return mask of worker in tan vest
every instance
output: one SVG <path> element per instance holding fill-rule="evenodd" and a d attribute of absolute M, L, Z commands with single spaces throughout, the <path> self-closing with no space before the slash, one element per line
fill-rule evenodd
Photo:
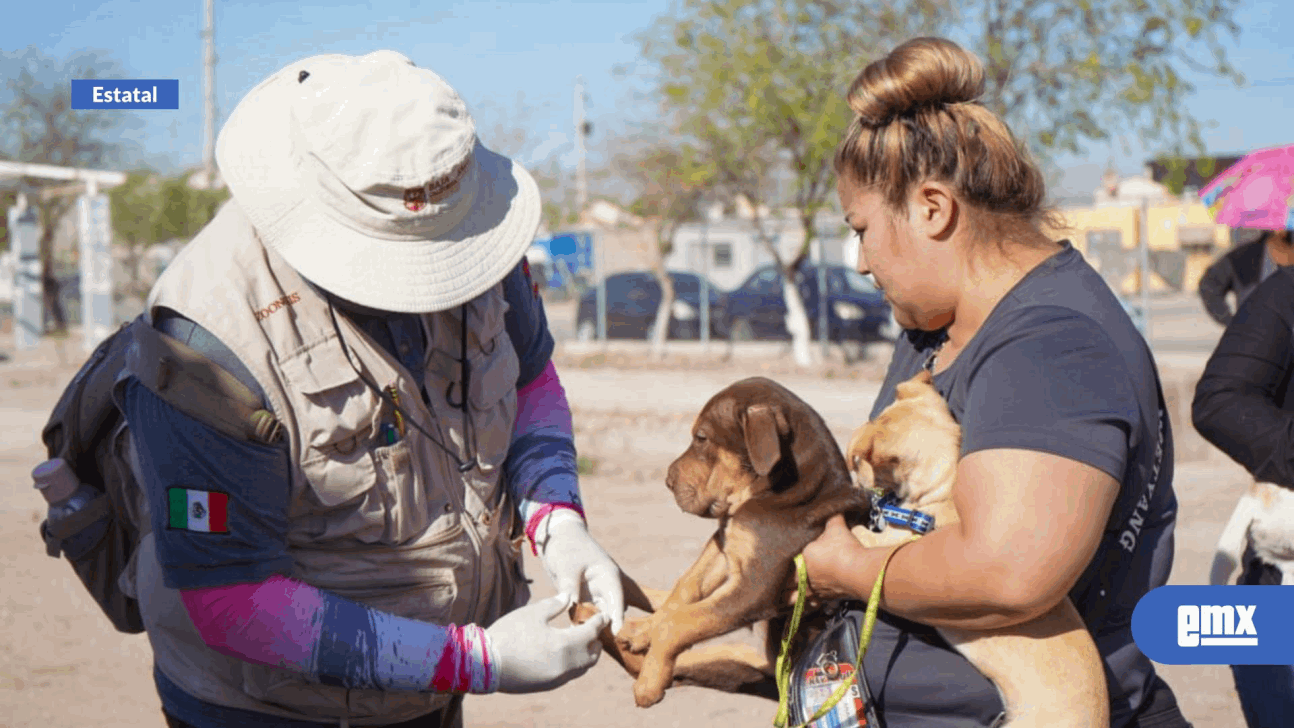
<path fill-rule="evenodd" d="M 269 443 L 232 439 L 168 405 L 137 378 L 120 387 L 120 400 L 133 432 L 135 467 L 147 507 L 148 529 L 125 580 L 138 599 L 155 656 L 155 678 L 168 725 L 201 727 L 460 726 L 463 694 L 551 690 L 584 673 L 599 657 L 598 630 L 620 627 L 624 610 L 617 566 L 587 532 L 580 500 L 569 407 L 550 358 L 554 343 L 523 257 L 539 224 L 540 200 L 536 184 L 522 167 L 480 145 L 466 104 L 442 78 L 392 51 L 357 56 L 325 55 L 294 62 L 256 86 L 234 110 L 217 139 L 218 162 L 233 197 L 163 273 L 146 303 L 150 324 L 218 362 L 249 387 L 281 425 L 281 437 Z M 528 543 L 541 560 L 559 595 L 530 605 L 520 552 Z M 601 609 L 599 617 L 569 629 L 548 624 L 586 589 Z"/>

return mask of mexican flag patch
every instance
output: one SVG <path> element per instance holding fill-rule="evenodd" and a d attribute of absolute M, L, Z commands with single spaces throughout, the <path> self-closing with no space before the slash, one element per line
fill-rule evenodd
<path fill-rule="evenodd" d="M 228 494 L 219 492 L 172 487 L 168 489 L 169 507 L 169 528 L 211 533 L 228 533 Z"/>

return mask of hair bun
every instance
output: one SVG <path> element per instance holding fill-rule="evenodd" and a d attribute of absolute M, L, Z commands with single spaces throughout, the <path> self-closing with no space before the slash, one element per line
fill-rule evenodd
<path fill-rule="evenodd" d="M 955 103 L 974 101 L 982 95 L 985 87 L 984 69 L 978 58 L 951 41 L 940 38 L 925 37 L 910 40 L 897 47 L 885 57 L 869 64 L 854 80 L 847 95 L 848 103 L 862 124 L 873 127 L 883 126 L 902 116 L 914 114 L 922 109 Z"/>

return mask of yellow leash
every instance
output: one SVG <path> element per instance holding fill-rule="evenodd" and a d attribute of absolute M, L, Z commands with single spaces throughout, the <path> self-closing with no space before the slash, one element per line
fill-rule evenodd
<path fill-rule="evenodd" d="M 807 571 L 802 555 L 797 555 L 794 561 L 797 577 L 797 599 L 787 628 L 782 638 L 780 650 L 775 665 L 775 675 L 779 696 L 778 710 L 773 723 L 775 728 L 787 728 L 789 720 L 790 664 L 789 650 L 791 641 L 798 629 L 807 597 L 808 585 Z M 872 588 L 865 613 L 856 660 L 850 680 L 842 683 L 828 699 L 805 723 L 799 724 L 794 728 L 805 728 L 825 715 L 837 705 L 860 675 L 863 658 L 871 640 L 878 611 L 884 577 L 888 564 L 898 549 L 920 536 L 914 534 L 910 540 L 897 545 L 887 554 Z"/>

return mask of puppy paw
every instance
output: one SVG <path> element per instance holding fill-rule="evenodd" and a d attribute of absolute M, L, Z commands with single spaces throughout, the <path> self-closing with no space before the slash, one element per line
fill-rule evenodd
<path fill-rule="evenodd" d="M 633 689 L 635 702 L 638 707 L 643 708 L 651 707 L 662 700 L 664 695 L 664 688 L 651 684 L 640 675 L 633 685 Z"/>
<path fill-rule="evenodd" d="M 616 642 L 625 651 L 634 654 L 643 654 L 648 650 L 651 644 L 651 635 L 656 621 L 649 618 L 627 620 L 621 630 L 616 636 Z"/>
<path fill-rule="evenodd" d="M 600 611 L 594 604 L 586 602 L 578 602 L 571 607 L 568 613 L 569 619 L 573 625 L 578 625 L 587 621 Z"/>
<path fill-rule="evenodd" d="M 627 639 L 620 637 L 616 637 L 616 645 L 624 653 L 630 655 L 645 655 L 650 648 L 650 640 L 649 636 L 640 636 L 632 639 Z"/>
<path fill-rule="evenodd" d="M 652 642 L 652 636 L 650 631 L 645 630 L 631 637 L 627 645 L 627 650 L 634 654 L 644 654 L 650 649 Z"/>
<path fill-rule="evenodd" d="M 662 642 L 658 642 L 646 655 L 633 687 L 636 705 L 643 708 L 651 706 L 661 701 L 674 676 L 675 658 L 665 653 Z"/>

